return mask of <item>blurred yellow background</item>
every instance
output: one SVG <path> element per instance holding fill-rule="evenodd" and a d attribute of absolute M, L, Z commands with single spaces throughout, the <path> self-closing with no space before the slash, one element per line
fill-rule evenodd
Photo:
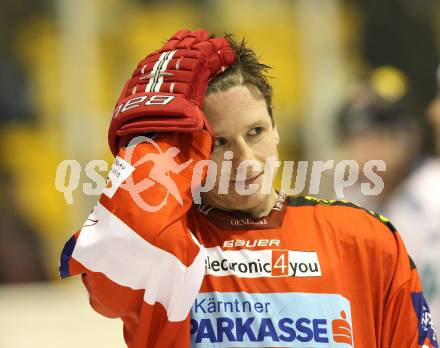
<path fill-rule="evenodd" d="M 113 161 L 107 144 L 107 128 L 114 105 L 123 84 L 139 60 L 158 47 L 176 30 L 204 28 L 218 35 L 228 31 L 238 38 L 244 37 L 260 55 L 262 62 L 274 67 L 271 73 L 275 96 L 275 118 L 281 134 L 281 159 L 332 159 L 338 139 L 334 129 L 334 115 L 351 84 L 368 73 L 369 69 L 383 64 L 398 65 L 408 76 L 423 111 L 436 93 L 435 71 L 440 30 L 434 24 L 439 16 L 438 6 L 427 1 L 410 1 L 394 12 L 385 4 L 374 9 L 369 1 L 272 0 L 222 0 L 165 1 L 101 0 L 8 0 L 3 2 L 0 18 L 1 111 L 0 136 L 2 140 L 1 181 L 2 227 L 0 241 L 0 314 L 0 347 L 37 347 L 121 347 L 122 343 L 120 322 L 101 319 L 88 307 L 86 295 L 78 279 L 58 282 L 58 258 L 65 241 L 80 227 L 99 196 L 84 194 L 84 184 L 96 185 L 84 169 L 91 160 L 104 160 L 109 167 L 94 168 L 104 178 Z M 73 195 L 73 204 L 68 204 L 55 183 L 57 169 L 63 160 L 78 160 L 80 177 Z M 376 13 L 382 13 L 389 26 L 382 27 Z M 413 33 L 409 36 L 402 26 Z"/>

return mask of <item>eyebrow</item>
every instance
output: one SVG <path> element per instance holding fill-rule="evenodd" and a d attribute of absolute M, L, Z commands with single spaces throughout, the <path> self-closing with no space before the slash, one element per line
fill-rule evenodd
<path fill-rule="evenodd" d="M 255 128 L 256 126 L 260 126 L 266 123 L 267 123 L 266 120 L 265 120 L 262 119 L 258 120 L 252 123 L 245 128 L 249 128 L 247 129 Z"/>
<path fill-rule="evenodd" d="M 246 129 L 250 129 L 255 128 L 255 127 L 264 125 L 267 123 L 266 120 L 262 119 L 259 119 L 244 127 L 242 128 Z M 222 137 L 225 132 L 219 131 L 221 132 L 215 132 L 215 137 L 218 138 L 218 137 Z"/>

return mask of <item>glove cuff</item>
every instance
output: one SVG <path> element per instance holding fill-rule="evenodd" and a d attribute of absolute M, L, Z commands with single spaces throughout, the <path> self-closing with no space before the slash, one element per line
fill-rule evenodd
<path fill-rule="evenodd" d="M 147 92 L 142 94 L 134 95 L 124 98 L 121 102 L 115 109 L 107 138 L 112 152 L 115 157 L 118 151 L 120 137 L 132 134 L 142 134 L 148 132 L 193 132 L 205 128 L 213 138 L 213 133 L 207 122 L 203 113 L 195 102 L 188 100 L 184 96 L 167 93 L 151 93 Z"/>

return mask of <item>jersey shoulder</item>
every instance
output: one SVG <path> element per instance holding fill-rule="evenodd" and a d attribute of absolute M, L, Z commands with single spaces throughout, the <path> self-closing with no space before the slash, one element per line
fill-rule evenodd
<path fill-rule="evenodd" d="M 343 209 L 339 209 L 327 210 L 336 216 L 341 213 L 346 217 L 348 217 L 344 214 L 356 215 L 360 212 L 360 215 L 364 215 L 365 213 L 379 221 L 387 227 L 390 232 L 395 233 L 396 229 L 395 228 L 388 218 L 374 211 L 366 209 L 351 202 L 342 200 L 336 200 L 322 199 L 311 196 L 289 196 L 287 204 L 291 207 L 313 206 L 316 207 L 344 207 Z"/>
<path fill-rule="evenodd" d="M 289 209 L 293 208 L 293 213 L 299 207 L 298 216 L 307 217 L 320 226 L 325 226 L 330 232 L 338 234 L 337 238 L 356 239 L 364 241 L 371 241 L 375 243 L 380 244 L 381 248 L 385 249 L 392 253 L 396 251 L 397 232 L 390 220 L 382 215 L 347 201 L 321 199 L 311 196 L 289 196 L 287 204 Z"/>

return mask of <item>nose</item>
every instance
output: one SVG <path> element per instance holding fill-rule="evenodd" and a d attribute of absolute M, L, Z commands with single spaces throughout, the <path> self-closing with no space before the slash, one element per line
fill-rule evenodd
<path fill-rule="evenodd" d="M 238 138 L 240 139 L 237 139 L 233 146 L 232 150 L 233 154 L 232 165 L 233 163 L 233 168 L 237 169 L 239 165 L 242 161 L 249 160 L 255 160 L 254 153 L 252 148 L 250 144 L 243 138 Z"/>

